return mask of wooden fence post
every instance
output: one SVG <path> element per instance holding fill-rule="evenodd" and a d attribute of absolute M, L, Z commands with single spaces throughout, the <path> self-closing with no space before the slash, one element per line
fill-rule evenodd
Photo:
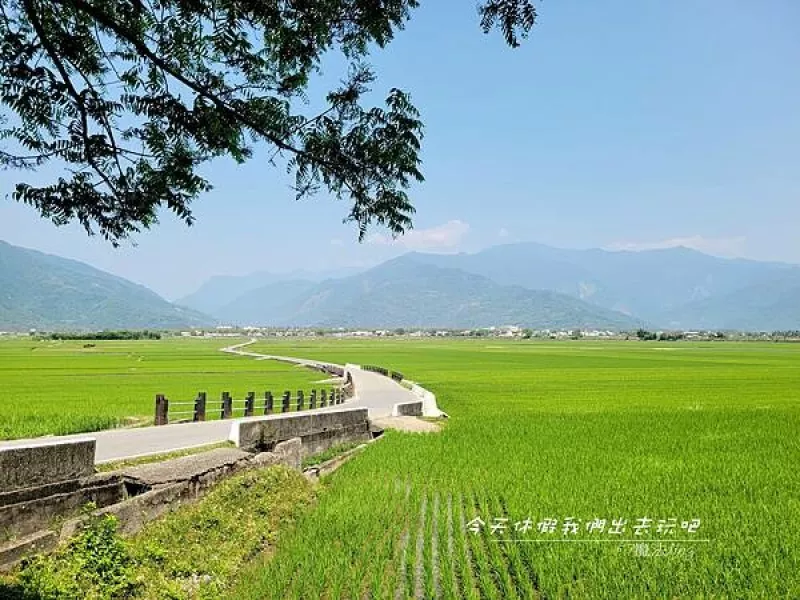
<path fill-rule="evenodd" d="M 232 400 L 229 392 L 222 392 L 221 403 L 221 419 L 228 419 L 232 417 Z"/>
<path fill-rule="evenodd" d="M 245 417 L 249 417 L 253 416 L 254 410 L 255 392 L 248 392 L 246 398 L 245 402 L 244 415 Z"/>
<path fill-rule="evenodd" d="M 320 407 L 325 407 L 327 404 L 327 391 L 324 389 L 322 389 L 320 395 Z"/>
<path fill-rule="evenodd" d="M 310 395 L 309 408 L 312 409 L 316 409 L 317 391 L 316 389 L 312 389 Z"/>
<path fill-rule="evenodd" d="M 274 399 L 271 391 L 266 391 L 265 393 L 264 414 L 267 415 L 273 413 L 273 405 Z"/>
<path fill-rule="evenodd" d="M 164 394 L 157 394 L 155 400 L 155 407 L 154 424 L 157 426 L 166 425 L 168 421 L 168 404 Z"/>
<path fill-rule="evenodd" d="M 195 405 L 194 414 L 193 420 L 197 422 L 206 420 L 206 403 L 207 399 L 206 392 L 199 392 L 197 397 L 195 401 Z"/>
<path fill-rule="evenodd" d="M 282 402 L 282 412 L 289 412 L 290 408 L 290 402 L 291 394 L 289 391 L 285 391 L 283 395 Z"/>
<path fill-rule="evenodd" d="M 303 410 L 304 406 L 304 393 L 302 390 L 298 390 L 297 393 L 297 410 L 299 411 Z"/>
<path fill-rule="evenodd" d="M 158 393 L 155 397 L 154 423 L 155 426 L 159 426 L 163 424 L 161 415 L 163 400 L 163 396 Z"/>

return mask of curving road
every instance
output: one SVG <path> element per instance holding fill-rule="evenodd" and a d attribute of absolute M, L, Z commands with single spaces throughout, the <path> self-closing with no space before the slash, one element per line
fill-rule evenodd
<path fill-rule="evenodd" d="M 330 365 L 343 368 L 352 375 L 357 397 L 347 400 L 346 407 L 366 407 L 369 411 L 369 415 L 372 419 L 392 416 L 394 405 L 398 403 L 411 402 L 419 400 L 413 393 L 390 378 L 369 371 L 365 371 L 354 365 L 341 365 L 299 358 L 276 355 L 268 355 L 246 351 L 242 349 L 256 342 L 257 339 L 222 349 L 223 352 L 252 357 L 261 360 L 277 360 L 313 368 L 320 365 Z"/>
<path fill-rule="evenodd" d="M 0 448 L 47 444 L 53 442 L 94 438 L 96 442 L 95 463 L 101 463 L 187 449 L 223 442 L 229 439 L 233 422 L 243 420 L 279 418 L 280 414 L 273 416 L 168 425 L 168 426 L 119 429 L 63 436 L 53 436 L 0 442 Z M 367 407 L 371 419 L 391 416 L 394 404 L 418 400 L 415 395 L 389 378 L 349 365 L 345 369 L 352 374 L 357 396 L 343 404 L 315 410 L 320 412 L 355 407 Z M 280 360 L 309 367 L 326 363 L 298 358 L 266 355 L 251 352 L 241 349 L 257 341 L 251 341 L 222 349 L 221 351 L 262 360 L 269 359 Z"/>

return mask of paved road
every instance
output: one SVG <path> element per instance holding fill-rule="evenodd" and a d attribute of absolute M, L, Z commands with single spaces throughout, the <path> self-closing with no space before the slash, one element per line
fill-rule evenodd
<path fill-rule="evenodd" d="M 0 448 L 27 445 L 39 445 L 57 441 L 65 441 L 90 438 L 96 439 L 95 462 L 100 463 L 167 452 L 223 442 L 229 438 L 232 424 L 236 420 L 232 420 L 168 425 L 168 426 L 119 429 L 64 436 L 51 436 L 32 439 L 0 442 Z M 395 403 L 411 401 L 416 399 L 412 393 L 388 378 L 356 368 L 349 368 L 354 381 L 357 397 L 341 405 L 315 410 L 324 411 L 353 407 L 367 407 L 371 418 L 390 416 Z M 223 351 L 257 359 L 277 359 L 304 365 L 319 364 L 315 361 L 288 357 L 268 356 L 241 350 L 253 341 L 223 349 Z"/>
<path fill-rule="evenodd" d="M 370 418 L 391 417 L 393 406 L 398 403 L 407 402 L 418 400 L 411 392 L 391 379 L 376 373 L 365 371 L 351 365 L 347 365 L 347 370 L 352 374 L 357 397 L 348 401 L 345 406 L 360 407 L 366 407 L 369 411 Z M 306 359 L 275 355 L 266 355 L 247 351 L 242 349 L 255 342 L 251 341 L 222 349 L 221 351 L 264 360 L 265 359 L 280 360 L 306 366 L 333 364 Z"/>

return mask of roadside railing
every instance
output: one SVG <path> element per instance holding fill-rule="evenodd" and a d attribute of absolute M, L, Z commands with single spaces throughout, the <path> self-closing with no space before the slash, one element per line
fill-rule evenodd
<path fill-rule="evenodd" d="M 389 377 L 389 370 L 383 367 L 372 365 L 361 365 L 361 369 L 367 371 L 378 373 L 385 376 Z"/>
<path fill-rule="evenodd" d="M 263 397 L 256 399 L 256 392 L 248 392 L 243 399 L 235 400 L 228 391 L 222 392 L 219 401 L 209 401 L 206 392 L 199 392 L 194 401 L 171 401 L 163 394 L 156 395 L 154 425 L 164 425 L 176 422 L 201 422 L 218 413 L 220 419 L 227 419 L 308 410 L 341 404 L 354 393 L 352 381 L 349 377 L 344 386 L 331 389 L 311 390 L 307 396 L 303 390 L 297 390 L 294 396 L 287 390 L 278 398 L 270 391 L 264 392 Z"/>
<path fill-rule="evenodd" d="M 372 365 L 361 365 L 361 369 L 372 372 L 378 373 L 384 376 L 389 377 L 398 382 L 401 382 L 404 378 L 403 374 L 397 371 L 391 371 L 383 367 Z"/>

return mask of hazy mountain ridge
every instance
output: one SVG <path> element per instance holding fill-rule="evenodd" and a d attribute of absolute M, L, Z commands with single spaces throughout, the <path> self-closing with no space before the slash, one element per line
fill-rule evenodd
<path fill-rule="evenodd" d="M 756 330 L 797 329 L 800 325 L 800 266 L 718 258 L 683 248 L 637 252 L 613 252 L 602 250 L 563 250 L 532 243 L 493 247 L 475 254 L 439 255 L 410 253 L 356 275 L 319 281 L 320 272 L 309 278 L 286 279 L 287 275 L 260 274 L 244 277 L 215 277 L 189 296 L 195 306 L 208 306 L 215 319 L 195 310 L 169 303 L 147 288 L 77 262 L 0 242 L 0 329 L 172 329 L 211 325 L 217 320 L 239 325 L 354 327 L 426 327 L 471 328 L 503 324 L 539 328 L 570 328 L 631 329 L 641 325 L 669 329 L 739 329 Z"/>
<path fill-rule="evenodd" d="M 293 297 L 281 305 L 274 301 L 282 284 L 276 284 L 249 293 L 247 303 L 256 298 L 264 298 L 262 313 L 248 312 L 247 324 L 320 327 L 432 327 L 469 328 L 508 324 L 539 328 L 628 328 L 638 326 L 642 322 L 619 313 L 590 305 L 580 300 L 549 291 L 530 290 L 517 286 L 501 286 L 484 277 L 459 270 L 441 268 L 418 261 L 411 255 L 389 261 L 361 274 L 341 279 L 331 279 L 304 289 L 301 281 L 290 285 Z"/>
<path fill-rule="evenodd" d="M 718 297 L 713 297 L 690 303 L 676 310 L 669 315 L 671 325 L 681 328 L 710 329 L 777 330 L 794 330 L 800 328 L 800 269 L 796 269 L 774 278 L 761 281 Z"/>
<path fill-rule="evenodd" d="M 209 278 L 195 291 L 176 300 L 175 303 L 209 314 L 224 314 L 231 309 L 227 308 L 236 302 L 243 296 L 266 286 L 289 281 L 302 281 L 319 282 L 331 278 L 337 278 L 350 276 L 362 270 L 354 268 L 344 268 L 326 271 L 317 271 L 297 270 L 286 273 L 273 273 L 264 271 L 245 275 L 216 275 Z"/>
<path fill-rule="evenodd" d="M 569 310 L 559 317 L 554 300 L 539 296 L 536 304 L 515 289 L 563 294 L 555 297 L 565 307 L 565 296 L 608 311 L 606 318 L 622 313 L 631 317 L 626 323 L 646 323 L 658 329 L 740 329 L 759 330 L 794 329 L 800 326 L 800 289 L 792 283 L 800 277 L 800 267 L 790 264 L 714 257 L 685 247 L 645 251 L 570 250 L 529 243 L 493 247 L 474 254 L 445 255 L 410 253 L 402 257 L 407 267 L 400 273 L 394 260 L 370 270 L 370 277 L 331 281 L 319 285 L 311 294 L 281 307 L 270 301 L 269 310 L 259 311 L 257 302 L 247 314 L 249 322 L 315 325 L 364 325 L 378 323 L 381 309 L 386 322 L 380 324 L 423 325 L 437 319 L 437 326 L 474 326 L 493 313 L 491 323 L 540 324 L 542 314 L 550 315 L 552 321 L 543 327 L 568 327 Z M 421 311 L 414 298 L 426 298 L 430 306 L 446 300 L 450 308 L 441 313 Z M 444 269 L 451 275 L 440 280 L 423 276 L 423 265 Z M 453 271 L 484 278 L 480 285 L 472 285 L 467 279 L 453 280 Z M 401 283 L 416 291 L 412 298 L 402 289 L 388 289 L 389 283 Z M 373 275 L 388 268 L 395 281 L 380 281 Z M 393 296 L 404 298 L 406 309 L 396 305 Z M 383 289 L 383 298 L 374 289 Z M 229 312 L 226 318 L 237 316 Z"/>
<path fill-rule="evenodd" d="M 493 247 L 474 254 L 442 255 L 414 254 L 415 259 L 431 264 L 459 269 L 487 277 L 502 285 L 519 285 L 532 289 L 548 289 L 579 298 L 596 305 L 630 314 L 659 327 L 698 328 L 704 325 L 737 329 L 796 328 L 799 324 L 793 315 L 792 307 L 800 304 L 800 295 L 789 290 L 782 295 L 782 281 L 799 276 L 800 267 L 783 263 L 718 258 L 687 248 L 675 248 L 637 252 L 621 251 L 561 249 L 530 243 Z M 779 295 L 782 299 L 773 308 L 781 318 L 763 313 L 756 305 L 735 307 L 745 298 L 737 293 L 748 288 L 757 289 L 760 296 Z M 720 310 L 729 314 L 725 319 L 716 318 Z"/>
<path fill-rule="evenodd" d="M 275 282 L 248 291 L 232 301 L 218 308 L 214 313 L 218 318 L 226 322 L 241 324 L 258 324 L 262 322 L 266 315 L 280 315 L 289 313 L 296 300 L 314 288 L 316 284 L 310 281 L 302 280 L 288 280 Z"/>
<path fill-rule="evenodd" d="M 79 262 L 19 247 L 0 241 L 0 330 L 22 330 L 30 328 L 66 330 L 109 329 L 169 329 L 213 324 L 215 319 L 190 309 L 172 304 L 145 287 Z"/>

